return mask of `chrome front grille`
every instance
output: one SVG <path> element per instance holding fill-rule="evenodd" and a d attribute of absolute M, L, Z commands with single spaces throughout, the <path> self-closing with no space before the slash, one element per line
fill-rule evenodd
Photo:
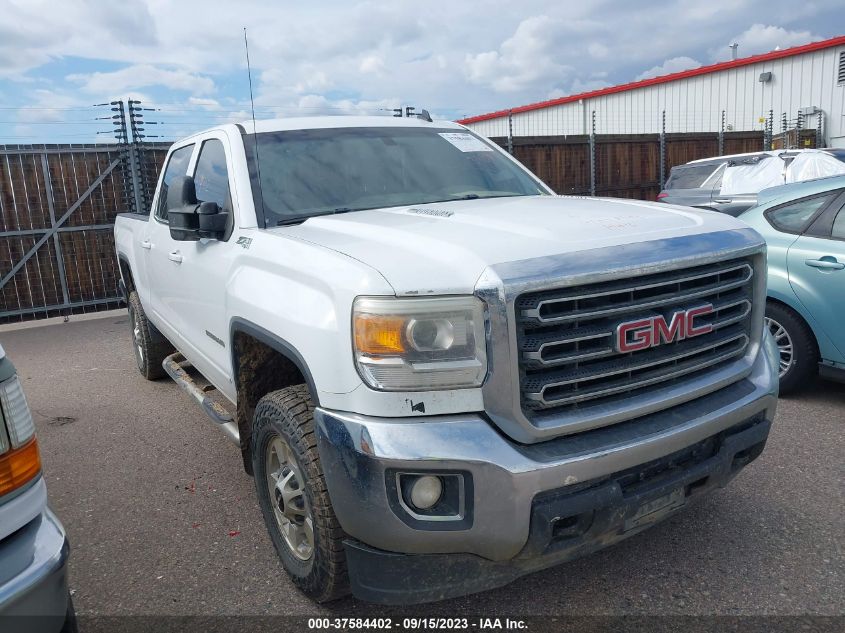
<path fill-rule="evenodd" d="M 601 408 L 604 413 L 622 401 L 662 386 L 677 386 L 732 363 L 746 354 L 751 340 L 754 270 L 751 258 L 740 258 L 705 265 L 579 286 L 523 293 L 514 300 L 522 413 L 532 424 L 540 426 L 552 418 L 561 423 L 569 414 L 581 417 L 590 410 Z M 631 352 L 619 352 L 615 342 L 617 327 L 626 322 L 662 316 L 669 323 L 673 315 L 703 305 L 712 306 L 712 312 L 697 317 L 696 326 L 713 326 L 708 333 Z"/>

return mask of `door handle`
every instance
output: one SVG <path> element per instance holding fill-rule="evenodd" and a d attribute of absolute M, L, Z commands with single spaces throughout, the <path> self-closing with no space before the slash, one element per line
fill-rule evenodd
<path fill-rule="evenodd" d="M 715 198 L 713 202 L 720 204 L 724 204 L 733 202 L 732 201 L 732 199 L 726 198 Z"/>
<path fill-rule="evenodd" d="M 175 250 L 177 251 L 173 251 L 168 254 L 168 259 L 176 263 L 180 263 L 183 261 L 183 257 L 180 252 L 181 251 Z"/>
<path fill-rule="evenodd" d="M 152 244 L 150 240 L 146 239 L 145 239 L 140 244 L 142 248 L 149 250 L 152 248 Z"/>
<path fill-rule="evenodd" d="M 805 264 L 812 267 L 823 270 L 840 270 L 845 268 L 845 263 L 838 262 L 835 258 L 831 257 L 814 260 L 811 259 L 805 260 Z"/>

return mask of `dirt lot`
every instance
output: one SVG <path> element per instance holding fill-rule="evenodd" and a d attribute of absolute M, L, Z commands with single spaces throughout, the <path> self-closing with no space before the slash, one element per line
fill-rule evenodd
<path fill-rule="evenodd" d="M 19 370 L 36 420 L 52 505 L 67 527 L 72 544 L 71 583 L 79 614 L 293 614 L 362 615 L 390 612 L 347 599 L 326 607 L 312 604 L 290 585 L 275 557 L 254 498 L 252 479 L 243 472 L 238 451 L 211 425 L 193 402 L 170 381 L 147 382 L 136 372 L 126 315 L 113 313 L 105 318 L 0 333 L 0 340 Z M 842 456 L 845 443 L 845 387 L 822 382 L 803 396 L 782 400 L 766 453 L 727 487 L 667 522 L 597 555 L 525 578 L 506 588 L 424 607 L 425 615 L 636 614 L 845 614 L 845 469 Z"/>

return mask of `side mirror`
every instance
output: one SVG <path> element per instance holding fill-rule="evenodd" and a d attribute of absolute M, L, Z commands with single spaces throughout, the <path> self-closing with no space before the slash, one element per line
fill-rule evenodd
<path fill-rule="evenodd" d="M 207 202 L 199 203 L 196 197 L 194 178 L 186 176 L 175 179 L 168 188 L 167 199 L 168 218 L 170 226 L 170 232 L 172 239 L 179 241 L 197 241 L 202 238 L 215 239 L 222 239 L 225 235 L 228 219 L 228 212 L 222 211 L 216 202 Z"/>
<path fill-rule="evenodd" d="M 197 207 L 196 211 L 198 218 L 198 234 L 200 238 L 218 239 L 222 239 L 225 234 L 228 218 L 228 212 L 222 210 L 216 202 L 203 202 Z"/>
<path fill-rule="evenodd" d="M 195 185 L 193 178 L 189 176 L 175 178 L 168 187 L 166 204 L 171 238 L 178 241 L 196 241 L 200 239 L 198 217 L 196 211 L 198 203 L 196 198 Z"/>

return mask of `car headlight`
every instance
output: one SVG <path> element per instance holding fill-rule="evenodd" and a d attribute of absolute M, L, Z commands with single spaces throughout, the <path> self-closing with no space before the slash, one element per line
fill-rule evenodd
<path fill-rule="evenodd" d="M 484 316 L 484 305 L 479 299 L 470 296 L 430 298 L 380 298 L 360 297 L 356 299 L 353 308 L 353 344 L 355 361 L 359 372 L 365 382 L 373 388 L 391 391 L 420 391 L 453 388 L 477 387 L 483 383 L 487 370 Z"/>

